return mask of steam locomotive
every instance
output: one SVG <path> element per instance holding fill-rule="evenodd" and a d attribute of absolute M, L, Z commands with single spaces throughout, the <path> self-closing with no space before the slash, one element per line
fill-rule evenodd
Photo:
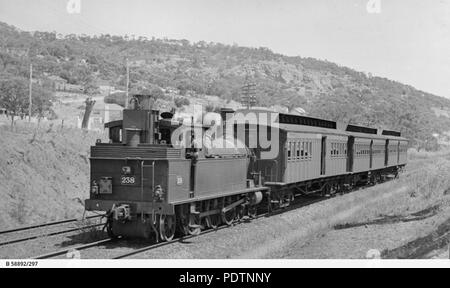
<path fill-rule="evenodd" d="M 155 238 L 162 241 L 170 241 L 177 235 L 198 235 L 204 229 L 214 229 L 222 225 L 231 225 L 244 217 L 255 218 L 260 207 L 267 207 L 270 211 L 289 207 L 297 196 L 314 194 L 331 195 L 348 191 L 356 185 L 375 184 L 397 175 L 407 162 L 407 151 L 408 141 L 397 132 L 350 125 L 344 126 L 332 121 L 255 109 L 232 110 L 223 108 L 219 117 L 209 123 L 198 124 L 194 121 L 176 121 L 171 113 L 152 110 L 151 96 L 135 95 L 129 109 L 123 110 L 123 120 L 108 123 L 104 126 L 109 129 L 110 143 L 97 143 L 91 149 L 91 182 L 90 197 L 85 203 L 86 210 L 107 212 L 107 230 L 110 237 Z"/>

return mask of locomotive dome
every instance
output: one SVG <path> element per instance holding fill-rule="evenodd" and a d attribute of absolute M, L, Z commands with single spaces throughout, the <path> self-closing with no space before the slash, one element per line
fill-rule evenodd
<path fill-rule="evenodd" d="M 233 138 L 223 138 L 213 139 L 209 136 L 205 136 L 204 139 L 205 157 L 232 157 L 230 156 L 238 157 L 245 157 L 250 155 L 249 151 L 245 144 L 237 139 Z"/>

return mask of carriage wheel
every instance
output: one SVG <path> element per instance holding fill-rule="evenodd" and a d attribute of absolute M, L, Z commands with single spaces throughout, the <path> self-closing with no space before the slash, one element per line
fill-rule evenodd
<path fill-rule="evenodd" d="M 174 215 L 161 215 L 160 218 L 159 228 L 160 232 L 160 236 L 162 240 L 168 242 L 172 240 L 173 240 L 175 234 L 176 228 L 176 219 Z"/>

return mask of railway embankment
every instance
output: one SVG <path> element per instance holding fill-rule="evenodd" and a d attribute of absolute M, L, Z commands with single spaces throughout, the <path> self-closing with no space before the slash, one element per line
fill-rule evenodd
<path fill-rule="evenodd" d="M 413 152 L 406 172 L 401 175 L 400 179 L 366 189 L 358 196 L 358 192 L 336 201 L 346 201 L 349 207 L 356 207 L 355 199 L 362 197 L 367 197 L 367 201 L 358 208 L 351 211 L 346 219 L 341 219 L 334 225 L 305 237 L 293 239 L 290 243 L 268 254 L 269 258 L 280 254 L 284 258 L 322 258 L 354 258 L 359 259 L 367 257 L 374 251 L 378 252 L 380 257 L 389 259 L 406 258 L 428 258 L 440 251 L 444 255 L 450 240 L 450 180 L 448 176 L 450 172 L 450 156 L 449 152 L 429 153 L 418 153 Z M 329 206 L 336 205 L 330 202 Z"/>
<path fill-rule="evenodd" d="M 0 218 L 0 230 L 64 219 L 80 217 L 83 212 L 82 202 L 87 196 L 89 189 L 89 146 L 102 136 L 96 133 L 88 132 L 78 129 L 62 128 L 58 126 L 41 125 L 39 129 L 35 124 L 19 123 L 11 130 L 9 125 L 0 126 L 0 210 L 2 214 Z"/>

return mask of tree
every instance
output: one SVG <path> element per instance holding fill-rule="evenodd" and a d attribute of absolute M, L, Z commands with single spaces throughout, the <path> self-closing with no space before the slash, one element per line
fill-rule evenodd
<path fill-rule="evenodd" d="M 115 104 L 125 107 L 126 99 L 126 93 L 124 92 L 118 92 L 107 96 L 104 98 L 104 102 L 108 104 Z"/>
<path fill-rule="evenodd" d="M 84 83 L 83 88 L 85 94 L 89 96 L 93 96 L 94 95 L 99 94 L 99 87 L 92 81 L 88 81 Z"/>
<path fill-rule="evenodd" d="M 15 117 L 19 116 L 22 117 L 28 113 L 29 105 L 29 83 L 27 79 L 16 77 L 8 77 L 5 79 L 0 81 L 0 106 L 7 110 L 11 118 L 11 126 L 15 125 L 14 124 Z M 52 113 L 52 108 L 53 93 L 49 90 L 38 85 L 34 85 L 32 93 L 33 104 L 32 107 L 32 116 L 37 116 L 40 121 L 47 113 Z"/>
<path fill-rule="evenodd" d="M 39 121 L 48 114 L 52 114 L 53 113 L 52 106 L 53 105 L 52 101 L 54 97 L 53 92 L 43 87 L 39 86 L 33 86 L 33 100 L 32 111 L 33 115 L 37 117 Z"/>
<path fill-rule="evenodd" d="M 180 108 L 184 106 L 189 106 L 190 104 L 190 103 L 189 99 L 182 97 L 177 97 L 176 99 L 175 97 L 174 103 L 178 109 L 179 108 Z"/>
<path fill-rule="evenodd" d="M 7 110 L 11 118 L 11 127 L 15 126 L 14 125 L 14 121 L 16 116 L 24 116 L 29 106 L 29 92 L 28 83 L 25 79 L 17 77 L 13 78 L 5 79 L 0 80 L 0 106 Z"/>

